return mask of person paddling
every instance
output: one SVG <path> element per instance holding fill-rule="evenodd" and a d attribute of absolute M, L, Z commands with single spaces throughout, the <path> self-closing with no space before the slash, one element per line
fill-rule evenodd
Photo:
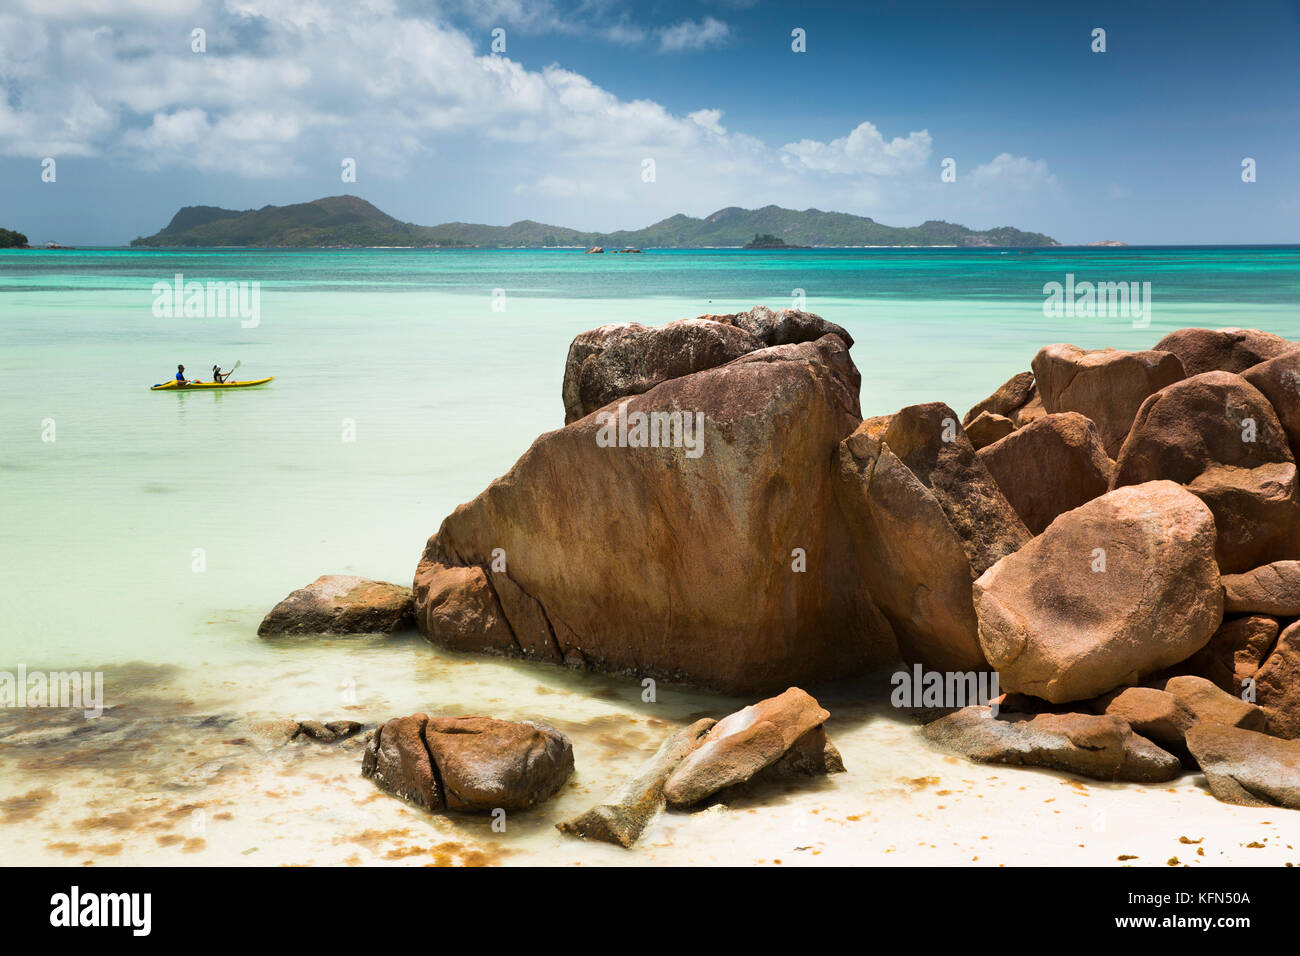
<path fill-rule="evenodd" d="M 212 370 L 214 382 L 219 384 L 227 381 L 234 370 L 233 368 L 228 372 L 222 373 L 218 365 L 214 365 Z"/>

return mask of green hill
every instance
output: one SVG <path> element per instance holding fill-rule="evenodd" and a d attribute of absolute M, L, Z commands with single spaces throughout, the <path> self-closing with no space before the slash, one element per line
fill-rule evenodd
<path fill-rule="evenodd" d="M 137 247 L 316 247 L 427 246 L 458 243 L 439 243 L 425 227 L 398 221 L 356 196 L 337 196 L 286 206 L 266 206 L 256 210 L 237 211 L 208 206 L 183 207 L 165 228 L 153 236 L 134 240 L 131 245 Z"/>
<path fill-rule="evenodd" d="M 160 233 L 132 241 L 135 247 L 354 247 L 377 246 L 457 247 L 635 246 L 641 248 L 743 247 L 757 235 L 770 236 L 792 246 L 1046 246 L 1058 244 L 1048 236 L 1003 226 L 981 232 L 943 221 L 929 221 L 915 227 L 889 227 L 866 217 L 811 209 L 798 211 L 771 205 L 753 211 L 732 206 L 701 219 L 678 214 L 640 230 L 605 233 L 587 232 L 525 220 L 504 227 L 457 222 L 428 227 L 398 221 L 357 196 L 338 196 L 287 206 L 238 211 L 208 206 L 184 207 Z"/>
<path fill-rule="evenodd" d="M 0 227 L 0 248 L 27 248 L 29 244 L 27 236 L 21 233 Z"/>

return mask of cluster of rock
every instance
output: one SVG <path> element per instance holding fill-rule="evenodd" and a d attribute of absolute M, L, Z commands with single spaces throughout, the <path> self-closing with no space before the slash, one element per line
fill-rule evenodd
<path fill-rule="evenodd" d="M 563 832 L 630 847 L 664 806 L 681 809 L 694 807 L 749 782 L 796 776 L 810 776 L 844 772 L 842 759 L 823 728 L 829 714 L 814 698 L 799 688 L 790 688 L 782 694 L 747 707 L 720 720 L 702 719 L 672 735 L 637 773 L 596 806 L 556 826 Z"/>
<path fill-rule="evenodd" d="M 1218 796 L 1296 804 L 1300 773 L 1300 494 L 1295 461 L 1300 435 L 1300 346 L 1265 332 L 1184 328 L 1140 352 L 1053 345 L 963 417 L 938 401 L 863 420 L 849 333 L 814 314 L 758 307 L 746 313 L 701 316 L 654 328 L 626 322 L 581 333 L 570 346 L 563 384 L 564 426 L 540 436 L 507 474 L 446 518 L 418 562 L 413 589 L 414 624 L 434 643 L 454 649 L 490 652 L 748 694 L 847 675 L 896 659 L 944 672 L 996 671 L 1010 705 L 949 715 L 926 731 L 931 738 L 976 757 L 1075 769 L 1095 776 L 1150 780 L 1199 765 Z M 1186 701 L 1185 678 L 1251 710 L 1243 723 L 1226 704 L 1198 709 Z M 671 743 L 645 776 L 690 746 L 688 734 Z M 700 423 L 693 447 L 679 441 L 694 420 Z"/>
<path fill-rule="evenodd" d="M 1261 728 L 1231 727 L 1233 733 L 1294 737 L 1300 726 L 1295 638 L 1286 619 L 1300 611 L 1300 495 L 1292 442 L 1300 437 L 1300 349 L 1275 335 L 1245 330 L 1180 329 L 1144 352 L 1047 345 L 1024 371 L 961 417 L 941 402 L 862 420 L 849 333 L 813 314 L 763 309 L 685 320 L 654 329 L 628 322 L 582 333 L 570 347 L 563 388 L 566 427 L 541 436 L 509 472 L 446 519 L 419 562 L 414 585 L 416 625 L 436 643 L 636 675 L 666 677 L 739 694 L 848 674 L 895 656 L 943 671 L 997 670 L 1002 688 L 1046 708 L 1079 702 L 1074 719 L 1005 720 L 993 730 L 1032 756 L 1049 738 L 1102 737 L 1110 775 L 1156 777 L 1183 762 L 1152 754 L 1145 739 L 1117 716 L 1091 713 L 1092 702 L 1118 688 L 1144 684 L 1160 693 L 1177 674 L 1204 677 L 1233 697 L 1254 691 L 1268 722 Z M 616 409 L 622 419 L 703 411 L 705 454 L 692 458 L 675 446 L 609 448 L 596 440 Z M 964 740 L 971 725 L 935 728 L 936 739 Z"/>
<path fill-rule="evenodd" d="M 843 762 L 823 727 L 830 714 L 805 692 L 794 688 L 737 712 L 719 721 L 704 718 L 670 736 L 641 770 L 597 806 L 556 826 L 564 832 L 630 847 L 664 807 L 689 808 L 750 781 L 842 772 Z M 480 717 L 432 717 L 419 713 L 385 722 L 370 738 L 363 756 L 362 773 L 384 791 L 432 812 L 483 813 L 530 809 L 558 793 L 574 771 L 574 751 L 567 736 L 545 725 Z"/>
<path fill-rule="evenodd" d="M 994 716 L 988 708 L 967 708 L 926 726 L 927 737 L 975 759 L 1055 767 L 1106 779 L 1167 780 L 1189 769 L 1201 769 L 1214 795 L 1230 802 L 1300 806 L 1300 564 L 1300 500 L 1293 441 L 1300 435 L 1300 346 L 1264 332 L 1184 328 L 1142 353 L 1049 346 L 1038 353 L 1031 372 L 1015 377 L 963 419 L 970 446 L 1034 537 L 981 572 L 972 564 L 972 597 L 979 648 L 1018 714 Z"/>

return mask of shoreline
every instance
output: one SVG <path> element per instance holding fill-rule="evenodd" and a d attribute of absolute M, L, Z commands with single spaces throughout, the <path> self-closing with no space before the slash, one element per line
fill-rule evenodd
<path fill-rule="evenodd" d="M 27 729 L 46 738 L 16 747 L 12 739 L 0 759 L 0 827 L 14 865 L 504 865 L 595 865 L 1168 866 L 1174 856 L 1185 866 L 1300 864 L 1300 852 L 1287 845 L 1288 810 L 1235 807 L 1216 801 L 1193 776 L 1167 786 L 1085 782 L 1049 771 L 973 764 L 932 748 L 920 737 L 920 722 L 893 712 L 886 695 L 864 696 L 859 688 L 886 675 L 815 689 L 833 714 L 827 728 L 843 754 L 847 771 L 811 785 L 765 786 L 699 812 L 662 814 L 632 850 L 571 838 L 553 829 L 554 822 L 593 803 L 633 770 L 672 728 L 686 725 L 704 706 L 723 713 L 741 701 L 664 689 L 657 704 L 640 703 L 637 684 L 496 659 L 469 659 L 434 650 L 416 663 L 427 694 L 457 668 L 483 669 L 486 685 L 498 687 L 499 716 L 521 720 L 542 712 L 575 741 L 578 771 L 560 795 L 532 811 L 514 815 L 504 834 L 493 833 L 484 817 L 432 815 L 381 793 L 359 775 L 359 752 L 311 742 L 269 748 L 246 733 L 247 726 L 293 707 L 232 713 L 190 702 L 184 672 L 150 682 L 146 671 L 131 675 L 137 686 L 118 706 L 135 713 L 116 738 L 139 740 L 153 757 L 144 764 L 131 752 L 98 751 L 84 736 L 66 737 L 46 726 Z M 411 701 L 377 701 L 330 711 L 369 724 Z M 383 649 L 394 682 L 412 664 L 402 646 Z M 318 665 L 349 652 L 345 642 L 333 642 Z M 12 712 L 0 711 L 0 731 L 12 738 Z M 54 773 L 62 780 L 56 792 L 42 778 Z M 289 659 L 274 673 L 302 671 Z"/>

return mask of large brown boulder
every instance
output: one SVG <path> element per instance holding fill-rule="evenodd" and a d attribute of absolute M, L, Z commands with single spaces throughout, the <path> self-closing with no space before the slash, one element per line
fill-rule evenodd
<path fill-rule="evenodd" d="M 428 717 L 423 713 L 387 721 L 374 734 L 363 756 L 363 774 L 383 790 L 434 812 L 490 813 L 497 809 L 525 810 L 553 796 L 567 780 L 574 770 L 572 746 L 566 736 L 546 726 L 525 722 L 509 722 L 486 717 Z"/>
<path fill-rule="evenodd" d="M 1241 373 L 1243 378 L 1261 392 L 1272 405 L 1285 432 L 1294 455 L 1300 448 L 1300 346 L 1293 346 L 1290 351 L 1256 365 Z"/>
<path fill-rule="evenodd" d="M 1254 731 L 1202 721 L 1191 728 L 1186 737 L 1189 750 L 1203 771 L 1212 794 L 1221 801 L 1248 806 L 1274 806 L 1300 809 L 1300 741 L 1283 740 Z"/>
<path fill-rule="evenodd" d="M 1114 464 L 1106 454 L 1094 424 L 1080 413 L 1068 412 L 1043 416 L 978 451 L 979 459 L 993 476 L 1001 490 L 1032 534 L 1040 534 L 1059 514 L 1073 509 L 1108 491 Z"/>
<path fill-rule="evenodd" d="M 258 636 L 317 634 L 389 633 L 413 626 L 413 598 L 410 588 L 349 575 L 323 575 L 307 586 L 293 592 L 268 613 L 258 628 Z"/>
<path fill-rule="evenodd" d="M 694 805 L 723 790 L 746 782 L 793 752 L 800 761 L 821 754 L 824 760 L 823 772 L 838 772 L 844 769 L 838 754 L 825 736 L 823 725 L 830 715 L 815 699 L 801 689 L 792 687 L 780 695 L 747 707 L 722 719 L 705 734 L 697 747 L 682 760 L 667 778 L 663 791 L 670 807 L 684 807 Z"/>
<path fill-rule="evenodd" d="M 1260 566 L 1238 574 L 1225 574 L 1222 579 L 1225 595 L 1225 611 L 1232 613 L 1257 613 L 1280 617 L 1300 616 L 1300 560 L 1283 560 Z"/>
<path fill-rule="evenodd" d="M 1160 782 L 1174 779 L 1182 771 L 1179 759 L 1137 734 L 1122 720 L 1113 716 L 1071 713 L 1055 714 L 993 716 L 989 707 L 970 705 L 924 726 L 923 734 L 934 743 L 978 762 L 1039 767 L 1071 772 L 1095 779 L 1146 782 Z"/>
<path fill-rule="evenodd" d="M 1194 675 L 1185 675 L 1169 679 L 1165 684 L 1164 690 L 1176 698 L 1192 712 L 1198 722 L 1203 721 L 1246 729 L 1263 731 L 1266 727 L 1266 716 L 1260 707 L 1224 691 L 1208 680 Z"/>
<path fill-rule="evenodd" d="M 507 474 L 448 516 L 425 550 L 414 579 L 417 625 L 435 644 L 461 648 L 491 645 L 500 653 L 571 663 L 602 671 L 688 682 L 737 694 L 850 674 L 894 652 L 892 634 L 865 589 L 854 542 L 836 503 L 831 465 L 836 446 L 859 425 L 857 395 L 845 344 L 833 334 L 812 342 L 772 346 L 722 366 L 671 380 L 538 438 Z"/>
<path fill-rule="evenodd" d="M 1056 344 L 1041 349 L 1032 363 L 1038 392 L 1047 413 L 1078 411 L 1094 422 L 1107 455 L 1112 457 L 1118 452 L 1143 402 L 1152 394 L 1184 377 L 1183 366 L 1172 353 L 1160 351 L 1085 350 L 1072 345 Z"/>
<path fill-rule="evenodd" d="M 1214 513 L 1218 532 L 1218 555 L 1223 572 L 1232 573 L 1300 553 L 1300 487 L 1290 446 L 1271 405 L 1261 393 L 1241 377 L 1228 372 L 1209 371 L 1170 385 L 1144 402 L 1116 460 L 1113 481 L 1115 487 L 1162 479 L 1177 481 L 1202 498 Z"/>
<path fill-rule="evenodd" d="M 1034 375 L 1030 370 L 1015 375 L 996 390 L 992 395 L 973 406 L 962 419 L 963 426 L 969 428 L 970 424 L 983 413 L 1009 418 L 1033 399 L 1036 394 Z"/>
<path fill-rule="evenodd" d="M 1261 392 L 1237 374 L 1215 371 L 1190 377 L 1170 385 L 1144 402 L 1116 461 L 1115 480 L 1117 486 L 1164 478 L 1188 485 L 1211 464 L 1248 468 L 1293 460 L 1288 443 L 1273 408 Z"/>
<path fill-rule="evenodd" d="M 1275 646 L 1253 677 L 1255 681 L 1255 699 L 1267 718 L 1267 730 L 1274 735 L 1288 739 L 1300 737 L 1300 621 L 1288 626 L 1278 638 Z"/>
<path fill-rule="evenodd" d="M 636 323 L 613 323 L 578 335 L 570 345 L 562 388 L 566 425 L 620 398 L 644 393 L 661 382 L 725 364 L 741 356 L 770 346 L 812 342 L 829 333 L 837 335 L 848 348 L 854 341 L 843 328 L 816 315 L 796 310 L 772 310 L 759 306 L 749 312 L 721 316 L 711 315 L 671 322 L 661 327 L 649 327 Z"/>
<path fill-rule="evenodd" d="M 1215 516 L 1218 535 L 1217 553 L 1221 569 L 1226 573 L 1239 572 L 1256 566 L 1265 561 L 1300 554 L 1300 486 L 1295 465 L 1289 461 L 1248 468 L 1212 465 L 1185 487 L 1204 501 Z"/>
<path fill-rule="evenodd" d="M 1180 662 L 1206 644 L 1222 620 L 1222 591 L 1214 555 L 1214 521 L 1206 505 L 1173 482 L 1159 481 L 1112 491 L 1058 517 L 1042 534 L 989 569 L 973 585 L 980 643 L 1004 690 L 1032 694 L 1054 703 L 1091 698 Z"/>
<path fill-rule="evenodd" d="M 971 596 L 972 581 L 983 571 L 1030 539 L 1030 534 L 976 454 L 949 407 L 941 403 L 907 407 L 885 421 L 867 422 L 840 445 L 837 489 L 843 510 L 861 552 L 861 566 L 874 601 L 891 623 L 904 659 L 940 670 L 976 670 L 985 668 Z"/>
<path fill-rule="evenodd" d="M 1260 363 L 1295 349 L 1296 345 L 1271 333 L 1233 328 L 1218 329 L 1186 328 L 1169 333 L 1156 344 L 1155 349 L 1177 355 L 1187 375 L 1192 376 L 1211 371 L 1240 373 Z"/>

